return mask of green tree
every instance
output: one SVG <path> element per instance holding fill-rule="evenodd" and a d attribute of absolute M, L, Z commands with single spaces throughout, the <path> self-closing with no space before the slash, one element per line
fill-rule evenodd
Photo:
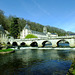
<path fill-rule="evenodd" d="M 32 34 L 28 34 L 25 38 L 38 38 L 38 37 Z"/>
<path fill-rule="evenodd" d="M 18 36 L 20 32 L 19 30 L 18 19 L 19 18 L 13 18 L 13 21 L 11 25 L 11 35 L 16 39 Z"/>
<path fill-rule="evenodd" d="M 9 27 L 10 23 L 6 16 L 5 16 L 3 11 L 1 9 L 0 11 L 0 23 L 3 27 L 4 29 L 9 31 L 10 27 L 9 29 L 10 25 Z"/>

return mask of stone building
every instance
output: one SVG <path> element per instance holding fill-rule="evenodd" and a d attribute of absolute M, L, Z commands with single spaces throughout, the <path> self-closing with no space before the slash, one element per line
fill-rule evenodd
<path fill-rule="evenodd" d="M 57 33 L 53 33 L 47 32 L 46 36 L 47 34 L 47 37 L 58 37 L 58 34 Z"/>
<path fill-rule="evenodd" d="M 5 31 L 2 26 L 1 24 L 0 27 L 0 43 L 2 43 L 6 42 L 7 38 L 7 35 Z"/>
<path fill-rule="evenodd" d="M 43 28 L 43 32 L 40 32 L 31 30 L 29 26 L 28 25 L 27 23 L 26 25 L 23 29 L 20 34 L 20 39 L 24 39 L 28 34 L 32 34 L 38 37 L 39 38 L 45 38 L 50 37 L 59 36 L 56 34 L 52 34 L 49 32 L 47 32 L 47 28 L 45 27 Z"/>

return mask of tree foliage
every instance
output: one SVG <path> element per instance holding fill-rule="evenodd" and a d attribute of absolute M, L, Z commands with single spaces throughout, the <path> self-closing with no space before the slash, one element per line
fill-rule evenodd
<path fill-rule="evenodd" d="M 10 27 L 9 29 L 10 25 L 9 27 L 10 23 L 7 17 L 5 16 L 3 11 L 1 9 L 0 11 L 0 23 L 4 28 L 4 29 L 9 31 Z"/>
<path fill-rule="evenodd" d="M 20 18 L 15 16 L 11 16 L 11 15 L 8 17 L 5 16 L 3 11 L 1 9 L 0 12 L 0 24 L 2 25 L 4 29 L 10 32 L 11 36 L 13 36 L 15 38 L 19 38 L 20 34 L 20 33 L 25 26 L 26 24 L 26 20 L 24 18 Z M 51 33 L 56 33 L 60 36 L 68 35 L 74 33 L 69 31 L 67 33 L 65 30 L 54 27 L 52 27 L 49 25 L 46 26 L 47 27 L 47 31 Z M 35 31 L 42 32 L 43 32 L 43 29 L 44 25 L 42 25 L 38 23 L 32 22 L 28 20 L 27 22 L 30 27 L 30 29 Z"/>
<path fill-rule="evenodd" d="M 11 23 L 11 27 L 10 32 L 11 30 L 11 35 L 15 38 L 17 38 L 20 32 L 19 30 L 18 19 L 19 18 L 13 18 L 13 22 Z"/>
<path fill-rule="evenodd" d="M 32 34 L 28 34 L 25 38 L 38 38 L 38 37 Z"/>

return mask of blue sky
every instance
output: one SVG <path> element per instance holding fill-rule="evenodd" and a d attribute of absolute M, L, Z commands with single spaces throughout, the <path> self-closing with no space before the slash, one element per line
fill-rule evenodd
<path fill-rule="evenodd" d="M 46 26 L 47 25 L 54 26 L 52 27 L 57 27 L 63 29 L 67 31 L 71 31 L 75 32 L 75 0 L 0 0 L 0 9 L 4 11 L 6 16 L 12 15 L 15 16 L 26 19 L 27 20 L 29 20 L 33 22 L 39 23 Z"/>

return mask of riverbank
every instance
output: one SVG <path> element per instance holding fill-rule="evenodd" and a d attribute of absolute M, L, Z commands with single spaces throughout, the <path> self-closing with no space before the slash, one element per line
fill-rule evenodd
<path fill-rule="evenodd" d="M 67 74 L 68 75 L 75 75 L 75 58 Z"/>
<path fill-rule="evenodd" d="M 12 53 L 16 51 L 13 49 L 7 48 L 9 49 L 6 49 L 0 50 L 0 54 Z"/>

